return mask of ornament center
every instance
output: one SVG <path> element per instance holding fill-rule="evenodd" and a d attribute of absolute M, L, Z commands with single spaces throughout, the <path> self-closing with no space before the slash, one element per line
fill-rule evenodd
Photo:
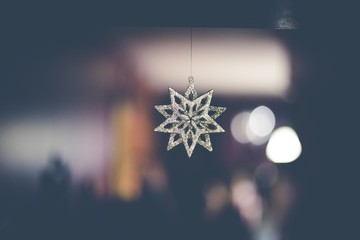
<path fill-rule="evenodd" d="M 194 122 L 195 122 L 193 117 L 195 117 L 191 114 L 187 114 L 186 117 L 186 121 L 191 123 Z"/>

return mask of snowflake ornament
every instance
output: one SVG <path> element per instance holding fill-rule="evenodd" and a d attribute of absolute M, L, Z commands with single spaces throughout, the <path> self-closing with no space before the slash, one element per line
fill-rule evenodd
<path fill-rule="evenodd" d="M 157 127 L 153 131 L 168 133 L 170 133 L 170 136 L 167 148 L 169 150 L 178 145 L 183 143 L 189 158 L 191 157 L 195 147 L 198 143 L 209 151 L 213 151 L 210 139 L 210 133 L 216 133 L 225 132 L 223 128 L 214 120 L 221 115 L 226 109 L 225 107 L 221 107 L 209 106 L 212 98 L 213 90 L 211 90 L 204 94 L 198 97 L 194 85 L 194 81 L 193 77 L 189 77 L 189 84 L 184 96 L 180 94 L 173 89 L 169 87 L 171 103 L 170 105 L 159 105 L 154 107 L 167 119 Z"/>

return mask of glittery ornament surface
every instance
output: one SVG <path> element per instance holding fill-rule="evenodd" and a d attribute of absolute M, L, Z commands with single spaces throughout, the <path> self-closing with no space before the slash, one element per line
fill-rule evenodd
<path fill-rule="evenodd" d="M 198 97 L 194 85 L 193 77 L 189 77 L 189 84 L 184 96 L 180 94 L 173 89 L 169 88 L 171 103 L 170 105 L 159 105 L 154 107 L 167 119 L 154 130 L 159 132 L 170 133 L 170 136 L 167 148 L 169 150 L 178 145 L 183 143 L 188 156 L 191 157 L 195 147 L 198 143 L 209 151 L 213 151 L 210 139 L 210 133 L 216 133 L 225 132 L 223 128 L 214 120 L 223 113 L 226 109 L 225 107 L 221 107 L 209 106 L 212 98 L 213 90 L 211 90 L 204 94 Z"/>

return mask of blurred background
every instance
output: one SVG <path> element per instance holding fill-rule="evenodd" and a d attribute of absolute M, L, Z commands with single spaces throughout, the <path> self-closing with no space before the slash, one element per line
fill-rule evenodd
<path fill-rule="evenodd" d="M 169 103 L 168 86 L 184 94 L 190 72 L 190 27 L 123 27 L 11 29 L 7 35 L 10 40 L 5 46 L 5 66 L 2 72 L 0 94 L 0 239 L 242 239 L 265 240 L 300 239 L 338 239 L 348 233 L 346 229 L 352 221 L 348 212 L 355 211 L 351 203 L 355 189 L 349 184 L 356 182 L 354 171 L 345 161 L 355 158 L 347 153 L 354 140 L 344 135 L 353 131 L 350 114 L 356 110 L 347 103 L 351 87 L 343 83 L 337 70 L 342 69 L 340 47 L 334 44 L 338 39 L 295 29 L 308 23 L 299 17 L 296 21 L 286 4 L 277 7 L 272 16 L 266 15 L 261 19 L 269 29 L 250 29 L 231 27 L 212 27 L 205 24 L 192 28 L 192 72 L 198 94 L 214 89 L 212 105 L 228 107 L 217 121 L 227 132 L 210 136 L 214 152 L 209 152 L 198 144 L 190 159 L 182 144 L 166 152 L 169 135 L 152 131 L 165 119 L 153 107 Z M 349 91 L 340 93 L 342 87 Z"/>

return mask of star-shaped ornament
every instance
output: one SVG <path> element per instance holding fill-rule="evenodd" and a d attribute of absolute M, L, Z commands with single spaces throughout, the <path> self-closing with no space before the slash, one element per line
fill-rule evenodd
<path fill-rule="evenodd" d="M 160 132 L 170 133 L 170 136 L 167 148 L 169 150 L 182 143 L 184 144 L 188 157 L 191 157 L 192 154 L 197 143 L 198 143 L 209 151 L 213 151 L 211 144 L 209 133 L 214 133 L 225 132 L 223 128 L 214 120 L 221 115 L 226 109 L 225 107 L 221 107 L 209 106 L 212 98 L 213 90 L 211 90 L 204 94 L 198 97 L 194 85 L 193 77 L 189 77 L 189 84 L 184 96 L 180 94 L 173 89 L 169 87 L 171 103 L 170 105 L 159 105 L 154 107 L 167 119 L 154 130 Z"/>

